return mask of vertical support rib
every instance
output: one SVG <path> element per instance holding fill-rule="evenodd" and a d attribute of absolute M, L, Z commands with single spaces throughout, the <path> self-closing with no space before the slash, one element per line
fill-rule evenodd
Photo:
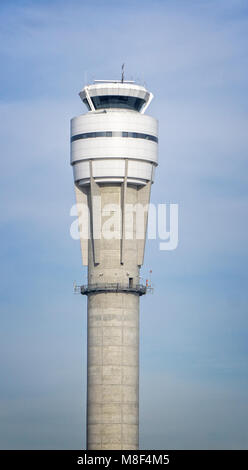
<path fill-rule="evenodd" d="M 137 263 L 140 267 L 143 263 L 144 259 L 144 255 L 146 238 L 147 228 L 148 217 L 148 213 L 150 198 L 151 186 L 151 182 L 150 180 L 147 184 L 138 190 L 137 195 L 138 204 L 141 204 L 144 208 L 145 209 L 144 214 L 143 238 L 138 240 L 137 241 Z"/>
<path fill-rule="evenodd" d="M 88 249 L 89 227 L 89 213 L 87 201 L 87 188 L 79 188 L 75 183 L 74 185 L 76 198 L 78 217 L 78 224 L 80 236 L 81 253 L 82 257 L 82 263 L 84 266 L 88 266 Z"/>
<path fill-rule="evenodd" d="M 101 226 L 101 196 L 99 187 L 95 181 L 93 177 L 92 161 L 90 161 L 90 200 L 91 222 L 91 232 L 93 251 L 94 263 L 99 265 L 100 261 L 100 248 Z"/>
<path fill-rule="evenodd" d="M 126 214 L 125 216 L 126 198 L 127 183 L 128 167 L 128 159 L 125 159 L 125 171 L 124 180 L 122 186 L 122 199 L 121 203 L 122 217 L 122 227 L 121 246 L 121 255 L 120 260 L 121 264 L 124 264 L 125 241 L 125 220 Z"/>
<path fill-rule="evenodd" d="M 85 86 L 85 92 L 89 105 L 91 109 L 91 111 L 95 111 L 95 108 L 89 94 L 88 88 L 89 87 Z"/>

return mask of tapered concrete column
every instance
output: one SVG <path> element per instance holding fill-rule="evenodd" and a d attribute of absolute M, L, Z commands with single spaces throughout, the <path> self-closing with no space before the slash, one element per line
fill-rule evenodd
<path fill-rule="evenodd" d="M 139 415 L 139 297 L 138 293 L 105 292 L 88 294 L 88 363 L 87 408 L 87 449 L 138 449 L 139 441 L 138 431 Z M 89 285 L 111 283 L 129 284 L 129 278 L 135 284 L 139 284 L 139 268 L 137 264 L 137 241 L 134 235 L 133 240 L 127 240 L 125 247 L 125 262 L 121 265 L 121 239 L 107 239 L 103 237 L 98 241 L 99 263 L 94 262 L 93 238 L 89 241 L 88 276 Z M 109 204 L 115 204 L 121 208 L 122 198 L 122 185 L 99 186 L 98 196 L 100 196 L 102 209 Z M 127 202 L 135 204 L 137 200 L 137 186 L 127 188 Z M 104 226 L 104 214 L 100 224 Z"/>
<path fill-rule="evenodd" d="M 138 449 L 139 443 L 138 427 L 139 419 L 139 296 L 135 294 L 109 293 L 89 294 L 88 301 L 88 369 L 87 408 L 87 449 Z"/>

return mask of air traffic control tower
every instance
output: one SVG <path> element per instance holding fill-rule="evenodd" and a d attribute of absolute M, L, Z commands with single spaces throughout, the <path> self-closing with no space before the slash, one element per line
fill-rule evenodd
<path fill-rule="evenodd" d="M 146 286 L 140 282 L 140 268 L 143 264 L 147 218 L 147 205 L 149 204 L 151 185 L 154 179 L 154 171 L 157 163 L 158 128 L 156 119 L 145 114 L 153 95 L 142 86 L 128 81 L 107 80 L 97 81 L 83 89 L 79 94 L 88 112 L 71 120 L 71 164 L 73 168 L 83 265 L 88 266 L 88 284 L 80 287 L 81 293 L 88 296 L 87 339 L 87 449 L 139 449 L 139 299 L 146 291 Z M 143 208 L 143 217 L 138 223 L 135 211 L 136 207 Z"/>

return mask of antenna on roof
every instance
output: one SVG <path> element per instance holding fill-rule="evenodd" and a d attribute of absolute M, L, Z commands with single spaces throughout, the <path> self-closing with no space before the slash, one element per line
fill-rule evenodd
<path fill-rule="evenodd" d="M 124 80 L 124 65 L 125 65 L 123 62 L 122 67 L 121 81 L 123 84 Z"/>

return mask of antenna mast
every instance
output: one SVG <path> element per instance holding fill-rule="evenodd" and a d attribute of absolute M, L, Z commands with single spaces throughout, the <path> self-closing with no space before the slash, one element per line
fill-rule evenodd
<path fill-rule="evenodd" d="M 123 84 L 124 80 L 124 64 L 125 66 L 124 62 L 122 65 L 122 70 L 121 81 Z"/>

